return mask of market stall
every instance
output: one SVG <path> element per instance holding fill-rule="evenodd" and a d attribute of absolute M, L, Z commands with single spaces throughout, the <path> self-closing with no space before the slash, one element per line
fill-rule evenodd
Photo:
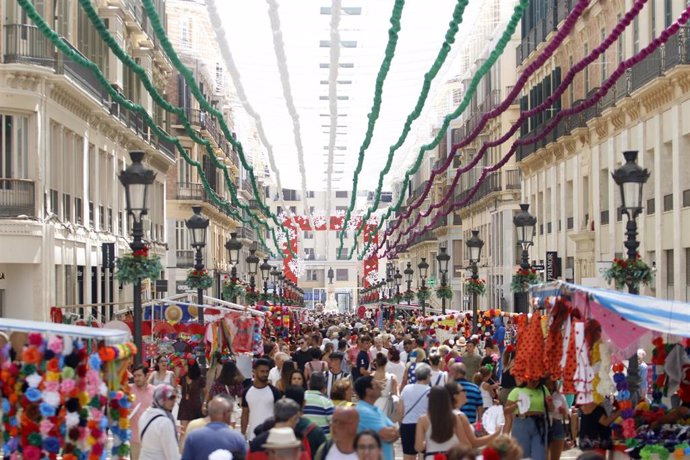
<path fill-rule="evenodd" d="M 136 350 L 125 331 L 0 318 L 0 330 L 8 334 L 9 342 L 0 352 L 0 388 L 2 399 L 3 454 L 7 458 L 21 457 L 28 460 L 44 458 L 71 460 L 82 458 L 96 459 L 107 458 L 108 430 L 113 440 L 109 456 L 114 459 L 128 456 L 130 435 L 128 414 L 132 403 L 127 382 L 127 365 Z"/>

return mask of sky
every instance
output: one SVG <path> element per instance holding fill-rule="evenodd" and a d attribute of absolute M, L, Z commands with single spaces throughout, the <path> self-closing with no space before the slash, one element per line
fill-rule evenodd
<path fill-rule="evenodd" d="M 298 160 L 301 142 L 308 190 L 326 190 L 330 128 L 329 69 L 319 65 L 330 63 L 330 48 L 320 43 L 330 40 L 330 15 L 321 13 L 322 8 L 331 7 L 331 0 L 275 0 L 285 52 L 284 68 L 290 79 L 281 80 L 272 27 L 268 0 L 218 0 L 216 4 L 222 20 L 230 49 L 249 101 L 260 116 L 275 156 L 283 187 L 300 190 L 302 182 Z M 340 114 L 335 145 L 332 186 L 334 190 L 351 190 L 354 169 L 367 128 L 368 118 L 373 103 L 376 77 L 384 57 L 393 5 L 393 0 L 342 0 L 342 9 L 360 7 L 361 15 L 342 13 L 338 30 L 341 42 L 339 63 L 354 64 L 352 68 L 338 67 L 337 109 Z M 456 0 L 407 0 L 404 7 L 397 48 L 383 88 L 381 109 L 370 146 L 365 151 L 364 165 L 359 180 L 359 190 L 374 190 L 391 147 L 399 138 L 407 115 L 412 111 L 422 88 L 423 77 L 438 53 L 456 4 Z M 454 46 L 449 57 L 434 81 L 425 108 L 404 145 L 397 151 L 391 172 L 383 187 L 390 191 L 390 181 L 401 177 L 422 144 L 431 140 L 431 129 L 436 120 L 433 104 L 444 83 L 456 74 L 455 53 L 458 47 Z M 457 36 L 460 41 L 477 14 L 481 1 L 473 0 L 467 8 L 464 21 Z M 289 84 L 298 118 L 300 136 L 296 142 L 296 127 L 284 96 L 284 84 Z"/>

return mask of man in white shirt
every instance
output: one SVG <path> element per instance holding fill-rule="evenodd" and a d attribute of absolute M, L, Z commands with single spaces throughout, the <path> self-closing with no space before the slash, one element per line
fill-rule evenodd
<path fill-rule="evenodd" d="M 289 355 L 282 352 L 278 352 L 275 356 L 275 365 L 270 371 L 268 377 L 270 382 L 273 386 L 277 386 L 278 381 L 280 380 L 283 366 L 284 362 L 289 359 Z"/>
<path fill-rule="evenodd" d="M 415 460 L 417 452 L 414 446 L 417 420 L 428 411 L 428 396 L 430 388 L 431 367 L 424 363 L 418 363 L 414 369 L 416 381 L 415 383 L 406 385 L 403 389 L 398 406 L 398 417 L 401 421 L 400 430 L 400 434 L 404 460 Z"/>
<path fill-rule="evenodd" d="M 252 385 L 246 389 L 242 397 L 241 431 L 249 441 L 255 437 L 254 429 L 260 424 L 270 417 L 274 416 L 274 404 L 281 396 L 280 392 L 268 382 L 268 378 L 270 362 L 263 358 L 257 360 L 254 365 L 254 379 Z"/>
<path fill-rule="evenodd" d="M 358 458 L 357 453 L 354 448 L 354 438 L 356 437 L 359 420 L 359 414 L 354 407 L 337 407 L 330 422 L 332 439 L 323 444 L 317 451 L 313 458 L 316 460 L 355 460 Z"/>
<path fill-rule="evenodd" d="M 369 352 L 370 359 L 373 363 L 378 353 L 382 353 L 386 357 L 388 357 L 388 350 L 383 347 L 383 340 L 381 335 L 377 335 L 374 339 L 373 345 L 370 347 Z"/>

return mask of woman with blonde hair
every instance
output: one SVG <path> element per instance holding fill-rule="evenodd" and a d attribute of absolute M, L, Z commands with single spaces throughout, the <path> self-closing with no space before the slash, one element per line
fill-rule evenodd
<path fill-rule="evenodd" d="M 354 406 L 352 399 L 354 391 L 352 384 L 352 380 L 349 378 L 342 378 L 335 381 L 332 386 L 331 393 L 331 398 L 335 407 L 345 407 Z"/>

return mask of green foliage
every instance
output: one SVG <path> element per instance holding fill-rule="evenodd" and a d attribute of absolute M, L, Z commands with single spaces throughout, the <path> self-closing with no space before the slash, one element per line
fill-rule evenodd
<path fill-rule="evenodd" d="M 425 288 L 420 288 L 417 292 L 417 299 L 421 302 L 427 301 L 430 297 L 430 291 L 428 287 L 423 287 Z"/>
<path fill-rule="evenodd" d="M 453 295 L 453 292 L 450 287 L 446 286 L 440 286 L 440 287 L 436 289 L 436 297 L 440 299 L 452 299 Z"/>
<path fill-rule="evenodd" d="M 527 292 L 530 286 L 536 284 L 542 282 L 536 273 L 536 270 L 530 268 L 526 269 L 520 268 L 513 276 L 511 284 L 511 292 Z"/>
<path fill-rule="evenodd" d="M 616 289 L 622 289 L 629 285 L 637 289 L 640 284 L 649 285 L 653 282 L 654 276 L 651 267 L 641 259 L 638 253 L 635 258 L 631 260 L 626 260 L 615 258 L 610 268 L 603 273 L 604 278 L 609 284 L 613 281 Z"/>
<path fill-rule="evenodd" d="M 185 282 L 186 286 L 190 289 L 198 290 L 199 289 L 206 289 L 210 288 L 213 284 L 213 279 L 208 273 L 207 269 L 198 270 L 194 269 L 189 271 Z"/>
<path fill-rule="evenodd" d="M 148 248 L 144 248 L 133 253 L 126 254 L 116 259 L 116 271 L 115 276 L 120 283 L 127 284 L 133 284 L 148 279 L 154 280 L 158 278 L 163 268 L 158 255 L 149 255 Z"/>
<path fill-rule="evenodd" d="M 464 289 L 465 293 L 471 295 L 476 294 L 480 296 L 485 294 L 486 288 L 484 280 L 480 279 L 467 278 L 464 284 Z"/>

